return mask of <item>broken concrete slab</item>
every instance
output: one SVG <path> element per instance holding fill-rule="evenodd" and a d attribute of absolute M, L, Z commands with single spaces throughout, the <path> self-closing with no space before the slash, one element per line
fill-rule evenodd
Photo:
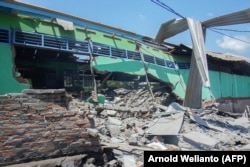
<path fill-rule="evenodd" d="M 229 122 L 228 120 L 228 123 L 234 126 L 239 126 L 243 128 L 249 129 L 250 127 L 250 122 L 248 118 L 246 117 L 241 117 L 234 120 L 235 121 L 231 121 Z"/>
<path fill-rule="evenodd" d="M 122 121 L 119 120 L 113 117 L 108 117 L 108 120 L 109 122 L 114 124 L 120 126 L 122 125 Z"/>
<path fill-rule="evenodd" d="M 136 167 L 136 161 L 134 155 L 129 155 L 123 154 L 123 163 L 124 167 Z"/>
<path fill-rule="evenodd" d="M 196 147 L 204 149 L 215 149 L 217 143 L 219 143 L 219 141 L 206 135 L 202 133 L 196 132 L 188 132 L 190 133 L 183 134 L 183 140 L 195 146 Z"/>
<path fill-rule="evenodd" d="M 111 143 L 124 143 L 125 141 L 125 139 L 124 138 L 112 137 L 110 140 Z"/>
<path fill-rule="evenodd" d="M 224 131 L 223 128 L 218 127 L 210 124 L 202 119 L 202 118 L 197 115 L 193 113 L 190 115 L 189 114 L 190 119 L 195 122 L 198 123 L 198 124 L 208 128 L 211 129 L 218 131 Z"/>
<path fill-rule="evenodd" d="M 138 141 L 136 136 L 130 136 L 128 139 L 129 146 L 130 145 L 134 145 L 134 146 L 138 145 Z"/>
<path fill-rule="evenodd" d="M 172 115 L 168 117 L 164 117 L 155 119 L 150 123 L 147 125 L 148 129 L 146 130 L 146 134 L 149 135 L 178 135 L 179 132 L 181 128 L 183 120 L 184 114 L 184 112 L 180 112 Z"/>
<path fill-rule="evenodd" d="M 153 118 L 157 118 L 164 117 L 174 114 L 178 113 L 179 112 L 183 112 L 181 111 L 172 111 L 170 112 L 160 112 L 153 114 Z"/>
<path fill-rule="evenodd" d="M 111 116 L 115 116 L 117 112 L 118 111 L 112 110 L 106 110 L 107 115 Z"/>
<path fill-rule="evenodd" d="M 124 128 L 123 123 L 122 121 L 114 117 L 108 117 L 108 122 L 107 120 L 104 124 L 106 128 L 107 128 L 110 133 L 111 136 L 114 137 L 118 136 L 123 128 Z"/>
<path fill-rule="evenodd" d="M 250 144 L 248 144 L 243 146 L 239 149 L 242 151 L 250 151 Z"/>
<path fill-rule="evenodd" d="M 90 128 L 86 128 L 87 131 L 90 136 L 94 137 L 98 137 L 98 130 L 96 129 Z"/>
<path fill-rule="evenodd" d="M 111 136 L 114 137 L 118 136 L 120 134 L 121 130 L 121 126 L 107 122 L 106 121 L 105 126 L 108 130 Z"/>
<path fill-rule="evenodd" d="M 167 112 L 174 111 L 185 111 L 183 112 L 187 111 L 187 109 L 179 104 L 175 102 L 172 102 L 169 106 L 167 110 Z"/>
<path fill-rule="evenodd" d="M 163 105 L 157 104 L 155 104 L 155 108 L 158 108 L 164 111 L 167 111 L 168 109 L 168 107 Z"/>
<path fill-rule="evenodd" d="M 165 110 L 165 112 L 160 112 L 153 114 L 153 117 L 161 117 L 168 116 L 172 114 L 174 114 L 180 112 L 186 112 L 187 110 L 186 108 L 182 106 L 175 102 L 173 102 L 167 107 L 162 105 L 156 104 L 155 107 L 158 108 Z"/>

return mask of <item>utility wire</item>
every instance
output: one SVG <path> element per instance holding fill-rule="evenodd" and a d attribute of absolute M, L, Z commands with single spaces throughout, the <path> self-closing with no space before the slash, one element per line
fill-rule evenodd
<path fill-rule="evenodd" d="M 219 32 L 212 28 L 209 28 L 209 30 L 217 33 L 231 38 L 237 40 L 238 40 L 245 43 L 250 44 L 250 42 L 243 40 L 242 40 L 238 38 L 236 38 L 232 36 Z"/>
<path fill-rule="evenodd" d="M 213 28 L 207 28 L 210 30 L 216 33 L 232 38 L 236 40 L 238 40 L 245 43 L 250 44 L 250 42 L 242 40 L 238 38 L 236 38 L 232 36 L 216 31 L 219 30 L 229 31 L 240 32 L 250 32 L 250 31 L 240 31 L 227 29 Z M 150 0 L 154 3 L 160 6 L 170 12 L 178 16 L 178 17 L 185 18 L 184 16 L 180 14 L 170 7 L 164 3 L 159 0 Z"/>
<path fill-rule="evenodd" d="M 230 29 L 216 28 L 211 28 L 209 29 L 220 30 L 225 31 L 238 32 L 249 33 L 250 31 L 244 30 L 236 30 Z"/>
<path fill-rule="evenodd" d="M 184 16 L 180 14 L 170 7 L 164 3 L 159 0 L 151 0 L 152 2 L 162 7 L 172 13 L 182 18 L 186 18 Z"/>

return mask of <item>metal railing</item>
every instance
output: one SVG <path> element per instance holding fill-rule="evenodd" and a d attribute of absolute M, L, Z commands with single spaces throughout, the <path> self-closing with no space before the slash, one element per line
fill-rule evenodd
<path fill-rule="evenodd" d="M 80 41 L 67 38 L 65 38 L 44 34 L 18 31 L 14 30 L 12 43 L 19 45 L 24 45 L 45 48 L 59 50 L 82 54 L 90 54 L 90 48 L 88 44 L 88 41 Z M 141 61 L 141 57 L 139 52 L 138 51 L 134 51 L 123 49 L 116 48 L 111 46 L 95 42 L 93 42 L 92 53 L 95 55 L 111 57 L 122 58 L 134 60 Z M 186 69 L 190 68 L 188 63 L 176 63 L 176 64 L 172 61 L 166 60 L 161 58 L 146 54 L 143 54 L 143 58 L 146 63 L 150 63 L 153 64 L 167 68 L 175 69 L 177 68 L 182 69 Z M 1 36 L 1 28 L 0 30 L 0 38 Z M 3 36 L 6 34 L 2 32 Z M 7 39 L 6 36 L 5 39 Z"/>

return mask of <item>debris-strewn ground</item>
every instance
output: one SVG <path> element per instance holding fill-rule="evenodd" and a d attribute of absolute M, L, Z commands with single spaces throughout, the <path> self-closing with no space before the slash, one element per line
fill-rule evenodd
<path fill-rule="evenodd" d="M 145 87 L 137 90 L 130 90 L 122 88 L 114 89 L 103 89 L 100 93 L 106 97 L 105 104 L 101 104 L 94 101 L 90 103 L 88 99 L 89 95 L 86 96 L 82 95 L 69 94 L 72 98 L 67 107 L 67 111 L 82 111 L 88 119 L 94 120 L 93 126 L 87 129 L 87 133 L 92 136 L 98 136 L 100 140 L 99 142 L 102 150 L 102 155 L 96 155 L 86 154 L 74 157 L 54 159 L 50 161 L 48 160 L 38 163 L 32 162 L 31 166 L 40 166 L 37 164 L 49 164 L 53 166 L 82 167 L 107 166 L 114 167 L 124 166 L 125 167 L 138 167 L 143 166 L 143 152 L 149 150 L 181 151 L 188 150 L 250 150 L 250 136 L 249 131 L 250 127 L 249 118 L 249 110 L 246 109 L 245 114 L 231 114 L 224 111 L 219 111 L 217 105 L 213 104 L 205 108 L 199 109 L 192 109 L 181 106 L 182 102 L 178 100 L 175 96 L 168 92 L 167 88 L 163 86 L 153 90 L 153 97 Z M 77 159 L 77 161 L 70 160 Z"/>
<path fill-rule="evenodd" d="M 104 149 L 112 149 L 112 156 L 111 160 L 106 162 L 106 166 L 123 166 L 127 167 L 136 166 L 143 166 L 143 151 L 148 150 L 166 150 L 170 151 L 185 150 L 250 150 L 250 135 L 249 133 L 250 125 L 248 117 L 249 113 L 245 112 L 245 117 L 233 117 L 223 114 L 224 112 L 219 111 L 215 104 L 205 108 L 199 109 L 192 109 L 183 107 L 179 104 L 177 99 L 166 91 L 164 86 L 153 91 L 155 96 L 153 98 L 147 89 L 129 90 L 121 88 L 113 90 L 106 90 L 102 92 L 106 97 L 106 104 L 88 104 L 89 106 L 91 115 L 95 118 L 96 128 L 101 139 L 100 143 Z M 77 107 L 79 100 L 73 99 L 70 105 Z"/>

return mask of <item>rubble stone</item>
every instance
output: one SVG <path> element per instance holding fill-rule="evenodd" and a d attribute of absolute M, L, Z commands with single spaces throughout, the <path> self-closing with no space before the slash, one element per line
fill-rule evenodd
<path fill-rule="evenodd" d="M 60 163 L 53 161 L 53 165 L 66 166 L 83 166 L 87 167 L 96 166 L 143 166 L 142 157 L 144 150 L 167 150 L 171 151 L 186 150 L 249 150 L 249 121 L 244 118 L 235 119 L 234 117 L 219 114 L 215 106 L 211 108 L 201 109 L 194 109 L 182 107 L 171 93 L 166 91 L 162 87 L 157 89 L 153 89 L 155 99 L 153 100 L 148 90 L 144 88 L 137 90 L 120 89 L 110 90 L 110 94 L 107 94 L 106 99 L 115 99 L 100 105 L 90 103 L 74 98 L 69 102 L 65 91 L 40 90 L 24 91 L 27 94 L 9 94 L 5 96 L 0 96 L 0 166 L 30 160 L 48 159 L 49 158 L 74 154 L 81 154 L 87 152 L 91 155 L 95 155 L 95 158 L 83 156 L 79 161 L 72 160 L 64 161 Z M 155 120 L 162 120 L 157 128 L 150 135 L 147 133 L 148 125 L 155 125 Z M 166 133 L 177 127 L 175 122 L 179 114 L 182 118 L 178 125 L 178 129 L 173 133 Z M 124 163 L 124 158 L 132 159 L 131 163 Z M 104 151 L 109 149 L 109 153 L 100 153 L 100 150 Z M 162 133 L 156 133 L 160 127 Z M 123 154 L 128 151 L 130 154 Z"/>
<path fill-rule="evenodd" d="M 115 116 L 117 112 L 118 111 L 112 110 L 106 110 L 107 115 L 111 116 Z"/>
<path fill-rule="evenodd" d="M 250 144 L 248 144 L 243 146 L 239 149 L 242 151 L 250 151 Z"/>
<path fill-rule="evenodd" d="M 188 133 L 183 135 L 184 140 L 188 141 L 186 142 L 191 142 L 191 144 L 192 144 L 203 149 L 208 149 L 215 148 L 216 145 L 219 141 L 204 134 L 195 132 L 190 132 Z"/>
<path fill-rule="evenodd" d="M 128 138 L 128 141 L 129 145 L 138 145 L 138 141 L 136 136 L 132 136 Z"/>

